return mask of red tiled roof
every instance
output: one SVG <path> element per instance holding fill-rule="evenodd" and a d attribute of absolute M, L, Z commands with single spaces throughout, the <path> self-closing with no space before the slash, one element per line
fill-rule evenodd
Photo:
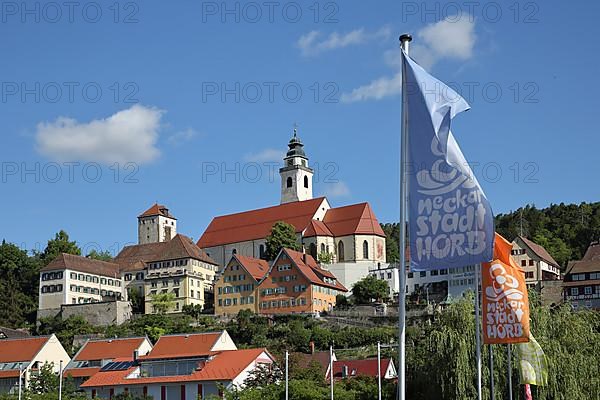
<path fill-rule="evenodd" d="M 98 260 L 76 255 L 62 253 L 41 270 L 42 271 L 64 270 L 65 269 L 94 274 L 114 278 L 119 277 L 119 265 L 115 263 Z"/>
<path fill-rule="evenodd" d="M 592 242 L 587 249 L 582 259 L 582 261 L 600 260 L 600 242 Z"/>
<path fill-rule="evenodd" d="M 304 231 L 325 199 L 324 197 L 304 201 L 292 202 L 270 207 L 216 217 L 210 223 L 198 242 L 199 247 L 206 248 L 231 243 L 260 239 L 268 236 L 274 223 L 278 221 L 283 221 L 294 226 L 297 233 Z"/>
<path fill-rule="evenodd" d="M 269 269 L 269 263 L 265 260 L 239 255 L 234 256 L 243 267 L 256 281 L 260 281 L 267 273 Z"/>
<path fill-rule="evenodd" d="M 367 234 L 385 237 L 385 234 L 382 229 L 369 204 L 366 202 L 357 204 L 329 209 L 325 215 L 323 221 L 335 237 L 357 234 Z"/>
<path fill-rule="evenodd" d="M 90 377 L 97 373 L 100 369 L 100 367 L 85 367 L 83 368 L 71 368 L 67 369 L 63 372 L 63 376 L 66 377 L 70 376 L 74 378 L 86 377 Z"/>
<path fill-rule="evenodd" d="M 311 283 L 335 289 L 341 291 L 346 292 L 348 291 L 335 277 L 331 272 L 321 268 L 311 255 L 288 249 L 284 249 L 285 252 L 294 263 Z M 337 280 L 335 285 L 324 282 L 323 277 Z"/>
<path fill-rule="evenodd" d="M 273 359 L 265 348 L 256 349 L 234 350 L 217 352 L 212 359 L 205 364 L 200 370 L 196 371 L 189 375 L 129 378 L 125 378 L 134 371 L 135 367 L 125 371 L 109 371 L 97 373 L 84 383 L 80 387 L 97 387 L 127 385 L 149 384 L 156 383 L 206 381 L 229 381 L 234 379 L 262 354 L 266 353 L 270 362 Z"/>
<path fill-rule="evenodd" d="M 539 245 L 528 239 L 522 236 L 519 236 L 521 239 L 536 255 L 549 264 L 554 266 L 560 268 L 559 264 L 556 262 L 543 246 Z"/>
<path fill-rule="evenodd" d="M 0 378 L 18 378 L 19 374 L 19 370 L 18 369 L 16 370 L 6 370 L 0 371 Z"/>
<path fill-rule="evenodd" d="M 303 235 L 304 237 L 323 236 L 330 236 L 330 237 L 334 236 L 327 226 L 321 221 L 315 220 L 311 220 Z"/>
<path fill-rule="evenodd" d="M 223 333 L 223 331 L 217 332 L 191 334 L 165 335 L 160 337 L 151 351 L 148 355 L 140 358 L 145 360 L 150 359 L 175 358 L 180 357 L 205 356 L 211 354 L 213 348 Z"/>
<path fill-rule="evenodd" d="M 311 363 L 314 362 L 318 363 L 323 369 L 323 373 L 325 373 L 329 366 L 329 360 L 330 356 L 329 351 L 322 351 L 316 352 L 310 354 L 300 353 L 292 353 L 297 358 L 299 367 L 304 368 L 304 369 L 310 367 Z"/>
<path fill-rule="evenodd" d="M 370 358 L 372 359 L 354 360 L 341 360 L 333 362 L 334 379 L 339 379 L 343 378 L 343 370 L 344 366 L 348 366 L 348 373 L 347 377 L 363 376 L 378 377 L 377 358 Z M 380 365 L 382 376 L 384 375 L 389 365 L 393 361 L 390 359 L 381 359 Z M 327 378 L 329 380 L 329 374 Z"/>
<path fill-rule="evenodd" d="M 127 271 L 139 269 L 140 262 L 146 263 L 150 262 L 186 258 L 193 258 L 215 265 L 219 265 L 211 258 L 188 237 L 178 233 L 174 238 L 169 241 L 127 246 L 115 257 L 115 262 L 121 266 L 122 270 Z"/>
<path fill-rule="evenodd" d="M 34 337 L 10 339 L 4 339 L 0 340 L 0 363 L 19 362 L 27 362 L 31 361 L 47 342 L 51 338 L 48 336 L 44 336 L 42 337 Z"/>
<path fill-rule="evenodd" d="M 113 339 L 95 340 L 86 342 L 74 358 L 75 361 L 113 359 L 122 357 L 132 359 L 134 350 L 138 349 L 146 339 L 143 337 L 137 337 L 135 338 Z"/>
<path fill-rule="evenodd" d="M 166 206 L 155 203 L 154 205 L 153 205 L 147 210 L 138 216 L 138 218 L 153 216 L 164 216 L 169 218 L 176 219 L 173 215 L 169 213 L 168 209 Z"/>

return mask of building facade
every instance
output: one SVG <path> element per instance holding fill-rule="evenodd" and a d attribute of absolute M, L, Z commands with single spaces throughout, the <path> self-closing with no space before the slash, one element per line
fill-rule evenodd
<path fill-rule="evenodd" d="M 571 263 L 564 278 L 564 298 L 571 303 L 573 309 L 600 309 L 600 242 L 592 242 L 581 260 Z"/>
<path fill-rule="evenodd" d="M 561 269 L 558 263 L 552 257 L 545 248 L 522 236 L 517 236 L 513 241 L 511 255 L 515 261 L 525 272 L 525 279 L 528 287 L 533 287 L 540 284 L 542 281 L 557 280 L 561 280 Z"/>
<path fill-rule="evenodd" d="M 159 242 L 166 242 L 172 239 L 177 233 L 177 219 L 172 215 L 170 213 L 167 207 L 156 203 L 138 217 L 138 243 L 143 244 Z"/>
<path fill-rule="evenodd" d="M 238 255 L 234 255 L 229 262 L 223 269 L 219 275 L 215 284 L 215 315 L 236 315 L 239 311 L 248 310 L 258 314 L 259 310 L 259 285 L 268 272 L 269 268 L 268 262 L 264 260 Z"/>

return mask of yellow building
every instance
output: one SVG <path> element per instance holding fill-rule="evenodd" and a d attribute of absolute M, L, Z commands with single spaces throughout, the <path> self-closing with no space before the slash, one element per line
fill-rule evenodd
<path fill-rule="evenodd" d="M 267 273 L 269 269 L 269 265 L 267 261 L 250 257 L 234 255 L 223 269 L 221 275 L 215 284 L 215 315 L 233 315 L 242 310 L 249 310 L 256 313 L 259 313 L 259 295 L 258 288 L 260 283 Z"/>

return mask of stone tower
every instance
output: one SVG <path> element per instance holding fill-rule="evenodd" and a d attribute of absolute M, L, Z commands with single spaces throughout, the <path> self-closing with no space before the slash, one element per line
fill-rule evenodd
<path fill-rule="evenodd" d="M 312 186 L 313 184 L 313 170 L 308 167 L 308 159 L 303 149 L 303 144 L 297 136 L 297 129 L 294 127 L 294 134 L 288 144 L 289 149 L 284 159 L 284 167 L 280 168 L 281 184 L 281 204 L 298 201 L 308 200 L 313 198 Z"/>
<path fill-rule="evenodd" d="M 138 217 L 138 244 L 143 244 L 170 241 L 177 233 L 177 220 L 164 205 L 160 205 L 156 203 Z"/>

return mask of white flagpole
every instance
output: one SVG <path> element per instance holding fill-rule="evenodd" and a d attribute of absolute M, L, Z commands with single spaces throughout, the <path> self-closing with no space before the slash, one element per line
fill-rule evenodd
<path fill-rule="evenodd" d="M 475 320 L 476 352 L 477 376 L 477 386 L 478 400 L 482 400 L 482 366 L 481 349 L 480 326 L 480 308 L 479 289 L 479 285 L 481 266 L 480 264 L 476 264 L 475 269 Z"/>
<path fill-rule="evenodd" d="M 22 373 L 23 375 L 22 369 L 22 365 L 23 364 L 19 363 L 19 371 L 18 390 L 18 400 L 21 400 L 22 396 Z"/>
<path fill-rule="evenodd" d="M 405 306 L 406 288 L 406 261 L 405 257 L 406 245 L 406 227 L 408 212 L 408 183 L 407 178 L 408 150 L 408 117 L 407 102 L 408 98 L 406 90 L 406 76 L 404 62 L 402 68 L 402 111 L 400 161 L 400 223 L 399 264 L 398 268 L 399 280 L 399 303 L 398 307 L 399 323 L 399 352 L 398 356 L 399 360 L 398 373 L 398 400 L 405 400 L 405 393 L 406 389 L 405 378 L 405 336 L 406 314 Z M 411 35 L 407 34 L 402 34 L 399 39 L 403 50 L 408 54 L 409 50 L 409 43 L 412 39 Z"/>
<path fill-rule="evenodd" d="M 379 341 L 377 344 L 377 358 L 378 366 L 377 364 L 378 378 L 378 400 L 382 400 L 382 392 L 381 363 L 381 346 Z"/>
<path fill-rule="evenodd" d="M 330 379 L 330 400 L 334 400 L 334 381 L 333 360 L 333 346 L 330 346 L 330 357 L 329 361 L 330 375 L 329 373 Z"/>
<path fill-rule="evenodd" d="M 508 395 L 509 400 L 513 400 L 512 375 L 512 358 L 511 345 L 509 342 L 507 345 L 507 362 L 508 372 L 507 370 L 508 378 L 508 385 L 509 397 Z"/>
<path fill-rule="evenodd" d="M 58 400 L 62 400 L 62 392 L 63 374 L 63 360 L 60 360 L 59 365 L 59 387 Z"/>
<path fill-rule="evenodd" d="M 289 400 L 289 387 L 288 383 L 289 377 L 289 364 L 290 354 L 286 350 L 285 355 L 285 400 Z"/>

